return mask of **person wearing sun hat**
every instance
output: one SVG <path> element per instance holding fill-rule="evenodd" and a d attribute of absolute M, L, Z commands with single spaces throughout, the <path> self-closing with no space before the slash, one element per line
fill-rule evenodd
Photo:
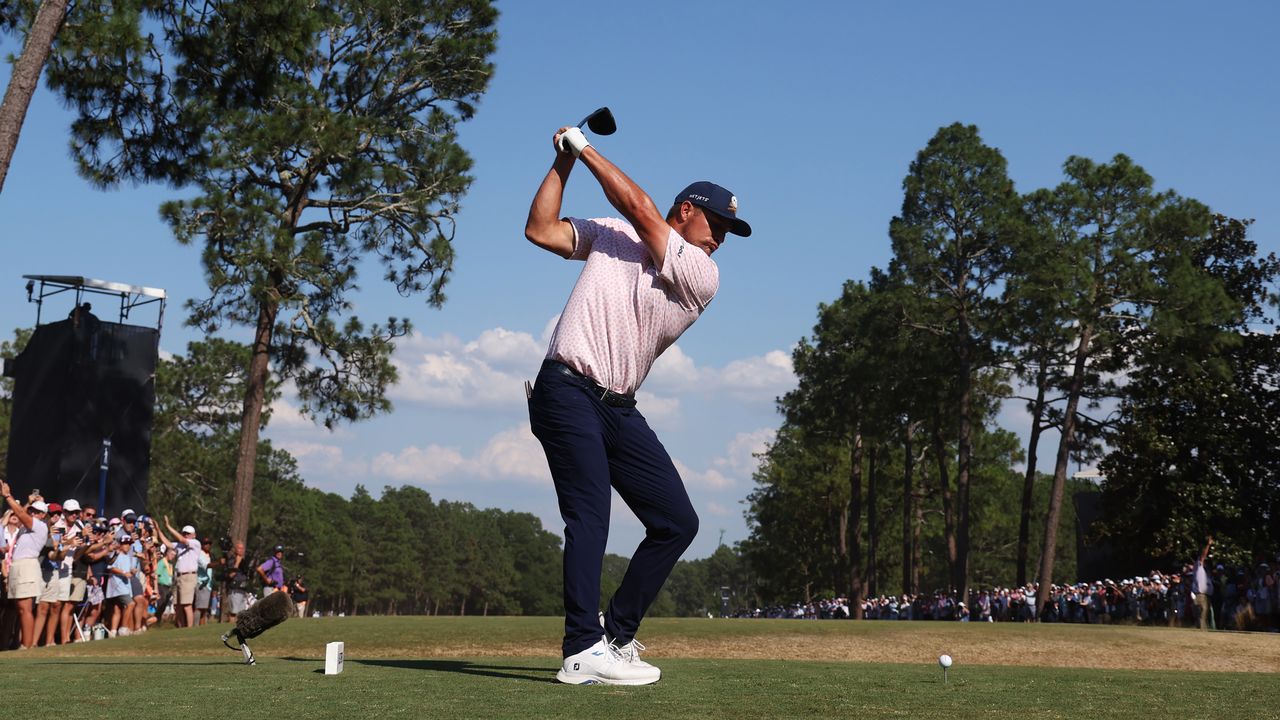
<path fill-rule="evenodd" d="M 201 544 L 196 535 L 196 529 L 191 525 L 184 525 L 180 531 L 176 530 L 166 515 L 163 522 L 173 540 L 156 526 L 157 532 L 162 542 L 173 547 L 177 554 L 174 570 L 175 619 L 183 627 L 191 627 L 195 621 L 194 606 L 198 579 L 197 575 L 201 550 Z"/>
<path fill-rule="evenodd" d="M 29 649 L 35 645 L 36 637 L 34 603 L 43 588 L 40 559 L 49 538 L 48 515 L 48 506 L 38 494 L 30 496 L 25 506 L 12 497 L 10 488 L 4 478 L 0 475 L 0 492 L 6 505 L 19 518 L 20 528 L 10 553 L 12 558 L 6 596 L 14 602 L 18 610 L 22 649 Z"/>

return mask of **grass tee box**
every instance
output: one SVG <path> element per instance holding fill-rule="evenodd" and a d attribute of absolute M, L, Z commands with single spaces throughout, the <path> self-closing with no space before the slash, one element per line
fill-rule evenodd
<path fill-rule="evenodd" d="M 644 636 L 652 661 L 663 669 L 663 681 L 648 687 L 567 687 L 552 682 L 558 664 L 559 618 L 347 618 L 287 622 L 259 639 L 255 668 L 221 646 L 216 625 L 189 631 L 162 630 L 135 637 L 0 655 L 0 671 L 8 698 L 40 697 L 53 687 L 76 687 L 81 717 L 107 716 L 122 706 L 155 718 L 273 706 L 287 707 L 290 716 L 325 717 L 539 718 L 546 717 L 672 718 L 900 717 L 957 719 L 987 713 L 1012 713 L 1035 718 L 1138 717 L 1220 718 L 1226 708 L 1234 718 L 1280 718 L 1280 677 L 1259 670 L 1257 651 L 1276 656 L 1280 641 L 1273 635 L 1205 634 L 1187 630 L 1099 627 L 1064 634 L 1046 626 L 915 623 L 686 620 L 647 620 Z M 1200 653 L 1213 666 L 1232 643 L 1240 648 L 1238 672 L 1114 668 L 1116 658 L 1128 658 L 1134 668 L 1148 667 L 1156 657 L 1180 666 L 1174 652 Z M 968 660 L 984 645 L 1023 647 L 1025 664 L 1015 654 L 999 665 Z M 344 673 L 324 675 L 325 643 L 346 642 Z M 793 660 L 799 638 L 808 652 L 831 648 L 843 661 Z M 60 703 L 36 703 L 28 717 L 65 717 L 67 707 Z M 1068 653 L 1062 666 L 1048 666 L 1038 641 Z M 956 658 L 945 686 L 936 658 L 944 651 Z M 874 662 L 857 659 L 862 653 L 884 657 Z M 925 644 L 929 653 L 914 657 Z"/>

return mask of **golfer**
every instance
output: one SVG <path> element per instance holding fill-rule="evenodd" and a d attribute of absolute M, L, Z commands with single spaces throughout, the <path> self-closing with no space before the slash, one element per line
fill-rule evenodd
<path fill-rule="evenodd" d="M 698 519 L 671 459 L 637 408 L 634 394 L 655 361 L 703 312 L 718 290 L 718 268 L 711 258 L 730 233 L 749 236 L 752 228 L 737 216 L 737 200 L 728 190 L 709 182 L 695 182 L 679 194 L 665 217 L 646 193 L 587 142 L 580 128 L 568 127 L 554 133 L 555 161 L 532 201 L 525 236 L 539 247 L 585 264 L 559 320 L 529 400 L 532 431 L 544 446 L 565 526 L 564 575 L 565 633 L 562 650 L 564 662 L 556 678 L 564 683 L 642 685 L 658 681 L 661 671 L 638 658 L 643 647 L 635 638 L 641 619 L 698 530 Z M 611 485 L 647 530 L 603 616 L 599 617 L 601 566 L 608 534 Z M 606 197 L 624 219 L 560 219 L 563 192 L 571 170 L 578 159 L 594 174 Z"/>

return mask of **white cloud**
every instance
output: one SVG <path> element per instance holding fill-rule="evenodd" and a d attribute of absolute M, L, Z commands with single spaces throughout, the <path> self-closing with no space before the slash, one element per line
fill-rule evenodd
<path fill-rule="evenodd" d="M 559 322 L 561 315 L 557 314 L 548 321 L 544 327 L 540 337 L 542 347 L 545 348 L 549 345 L 550 341 Z"/>
<path fill-rule="evenodd" d="M 779 350 L 773 350 L 761 356 L 732 361 L 721 371 L 717 373 L 717 383 L 719 387 L 740 399 L 755 400 L 766 398 L 770 401 L 794 387 L 796 382 L 790 355 Z"/>
<path fill-rule="evenodd" d="M 397 481 L 431 485 L 454 484 L 468 479 L 505 480 L 516 479 L 551 485 L 551 478 L 541 446 L 533 435 L 527 422 L 499 433 L 473 455 L 469 456 L 455 448 L 432 444 L 424 448 L 410 446 L 394 453 L 380 453 L 371 463 L 371 473 Z"/>
<path fill-rule="evenodd" d="M 286 438 L 274 440 L 275 445 L 287 451 L 297 460 L 299 472 L 309 485 L 328 492 L 337 492 L 344 495 L 350 492 L 356 483 L 368 476 L 368 465 L 362 460 L 347 459 L 343 448 L 338 445 Z"/>
<path fill-rule="evenodd" d="M 685 354 L 679 345 L 673 345 L 658 357 L 645 381 L 646 386 L 653 387 L 670 392 L 677 393 L 694 391 L 702 384 L 700 376 L 702 372 L 697 367 L 692 358 Z"/>
<path fill-rule="evenodd" d="M 290 430 L 296 430 L 300 429 L 307 430 L 317 429 L 321 427 L 311 419 L 301 413 L 299 409 L 281 396 L 270 405 L 271 417 L 269 427 L 273 429 Z"/>
<path fill-rule="evenodd" d="M 551 485 L 551 478 L 542 446 L 532 433 L 530 424 L 526 422 L 517 427 L 506 430 L 493 437 L 489 442 L 470 462 L 470 472 L 478 476 L 493 479 L 518 478 Z"/>
<path fill-rule="evenodd" d="M 396 453 L 381 453 L 374 458 L 371 464 L 371 472 L 376 475 L 388 478 L 398 482 L 430 485 L 445 481 L 451 474 L 467 462 L 456 449 L 431 445 L 425 448 L 407 447 Z"/>
<path fill-rule="evenodd" d="M 638 391 L 636 395 L 638 407 L 651 426 L 661 426 L 671 430 L 679 427 L 681 418 L 681 402 L 679 398 L 659 396 L 645 391 Z"/>
<path fill-rule="evenodd" d="M 400 382 L 389 391 L 393 400 L 447 408 L 510 408 L 521 404 L 523 379 L 537 367 L 542 350 L 530 334 L 495 328 L 483 331 L 474 341 L 464 343 L 454 336 L 427 337 L 416 334 L 396 349 L 393 361 L 400 375 Z"/>
<path fill-rule="evenodd" d="M 513 332 L 502 328 L 494 328 L 482 332 L 478 338 L 465 346 L 465 352 L 468 356 L 475 357 L 491 365 L 524 371 L 528 371 L 530 358 L 535 358 L 543 354 L 544 350 L 528 333 Z"/>
<path fill-rule="evenodd" d="M 720 503 L 712 501 L 707 503 L 706 508 L 709 515 L 720 517 L 733 515 L 731 510 Z"/>
<path fill-rule="evenodd" d="M 701 367 L 677 345 L 673 345 L 658 358 L 646 380 L 645 387 L 672 394 L 698 393 L 710 396 L 728 395 L 740 401 L 773 403 L 774 399 L 794 387 L 796 382 L 790 354 L 780 350 L 773 350 L 765 354 L 732 361 L 722 368 Z"/>
<path fill-rule="evenodd" d="M 673 460 L 677 470 L 687 487 L 698 489 L 722 490 L 735 485 L 734 479 L 727 476 L 715 468 L 710 468 L 704 471 L 696 471 L 690 468 L 679 460 Z"/>
<path fill-rule="evenodd" d="M 776 430 L 771 428 L 763 428 L 754 431 L 738 433 L 729 443 L 726 449 L 726 456 L 716 459 L 717 466 L 726 468 L 733 473 L 746 478 L 750 478 L 758 467 L 760 459 L 756 456 L 764 452 L 773 441 L 776 435 Z"/>

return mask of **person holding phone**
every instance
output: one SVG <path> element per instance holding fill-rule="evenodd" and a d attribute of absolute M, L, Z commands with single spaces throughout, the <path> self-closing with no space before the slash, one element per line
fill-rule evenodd
<path fill-rule="evenodd" d="M 31 493 L 25 506 L 12 497 L 10 487 L 0 475 L 0 495 L 7 506 L 18 518 L 20 527 L 10 552 L 11 560 L 8 582 L 8 596 L 15 604 L 18 610 L 22 649 L 29 649 L 35 645 L 35 617 L 33 605 L 40 594 L 42 582 L 40 559 L 49 537 L 49 528 L 46 522 L 49 507 L 36 492 Z"/>

